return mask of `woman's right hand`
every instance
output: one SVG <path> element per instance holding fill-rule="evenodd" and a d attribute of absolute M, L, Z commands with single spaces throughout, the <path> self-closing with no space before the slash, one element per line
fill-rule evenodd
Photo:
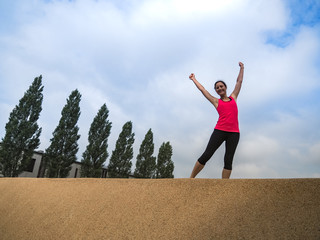
<path fill-rule="evenodd" d="M 193 73 L 191 73 L 189 77 L 190 80 L 195 80 L 195 74 Z"/>

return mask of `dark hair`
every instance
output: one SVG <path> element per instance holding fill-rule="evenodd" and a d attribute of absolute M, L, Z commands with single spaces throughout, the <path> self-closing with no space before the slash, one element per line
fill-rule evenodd
<path fill-rule="evenodd" d="M 216 90 L 216 84 L 220 82 L 227 88 L 227 86 L 225 82 L 221 80 L 219 80 L 215 82 L 214 87 Z"/>

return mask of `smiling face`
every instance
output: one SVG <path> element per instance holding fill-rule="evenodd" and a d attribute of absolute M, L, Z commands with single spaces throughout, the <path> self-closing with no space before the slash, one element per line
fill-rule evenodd
<path fill-rule="evenodd" d="M 226 84 L 222 81 L 217 81 L 215 84 L 215 90 L 219 96 L 223 96 L 226 95 L 226 91 L 227 89 Z"/>

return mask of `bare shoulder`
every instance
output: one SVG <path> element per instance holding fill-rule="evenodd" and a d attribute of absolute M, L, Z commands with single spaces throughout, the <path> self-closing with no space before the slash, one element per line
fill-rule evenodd
<path fill-rule="evenodd" d="M 216 108 L 217 108 L 219 103 L 219 99 L 215 97 L 214 96 L 211 102 L 214 106 Z"/>
<path fill-rule="evenodd" d="M 215 107 L 217 107 L 218 99 L 210 94 L 207 90 L 203 88 L 201 92 L 202 92 L 205 97 L 206 97 L 208 101 L 212 103 Z"/>
<path fill-rule="evenodd" d="M 236 101 L 237 101 L 237 97 L 236 94 L 233 93 L 229 96 L 231 97 Z"/>

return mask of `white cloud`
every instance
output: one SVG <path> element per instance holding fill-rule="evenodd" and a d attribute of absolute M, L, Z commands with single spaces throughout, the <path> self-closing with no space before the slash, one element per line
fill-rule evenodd
<path fill-rule="evenodd" d="M 319 164 L 320 162 L 320 142 L 318 142 L 314 144 L 310 147 L 309 151 L 310 155 L 308 157 L 307 155 L 307 160 L 309 160 L 317 164 Z"/>

